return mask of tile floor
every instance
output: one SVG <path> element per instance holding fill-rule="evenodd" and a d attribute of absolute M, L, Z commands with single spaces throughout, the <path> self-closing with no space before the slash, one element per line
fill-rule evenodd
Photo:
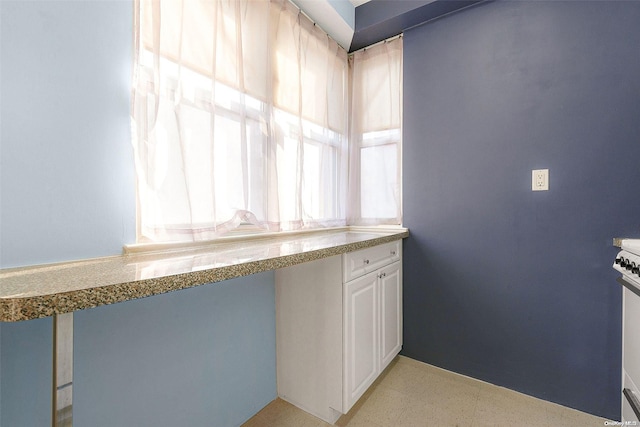
<path fill-rule="evenodd" d="M 449 372 L 399 355 L 347 415 L 341 417 L 335 425 L 342 427 L 424 427 L 428 426 L 445 427 L 497 427 L 504 426 L 549 427 L 554 426 L 597 427 L 604 426 L 606 419 L 601 418 L 538 399 L 500 387 Z M 280 399 L 276 399 L 241 427 L 321 427 L 330 425 Z"/>

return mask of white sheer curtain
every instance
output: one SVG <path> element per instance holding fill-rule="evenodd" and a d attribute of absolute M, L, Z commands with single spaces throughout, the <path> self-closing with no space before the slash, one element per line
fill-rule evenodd
<path fill-rule="evenodd" d="M 138 184 L 139 241 L 208 240 L 238 227 L 277 231 L 346 224 L 347 152 L 347 53 L 286 0 L 138 0 L 136 4 L 136 52 L 132 101 L 132 132 Z"/>
<path fill-rule="evenodd" d="M 402 37 L 395 39 L 355 52 L 350 59 L 350 79 L 351 85 L 349 205 L 348 220 L 351 225 L 402 224 L 402 197 L 401 178 L 402 152 L 401 148 L 402 102 Z"/>

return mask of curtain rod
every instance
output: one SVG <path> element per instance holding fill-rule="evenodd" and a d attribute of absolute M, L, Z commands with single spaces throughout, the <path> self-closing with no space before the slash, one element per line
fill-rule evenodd
<path fill-rule="evenodd" d="M 404 33 L 400 33 L 400 34 L 393 36 L 370 45 L 357 50 L 349 53 L 349 55 L 352 55 L 358 52 L 362 51 L 366 51 L 366 50 L 374 47 L 381 44 L 390 42 L 396 39 L 402 38 Z"/>
<path fill-rule="evenodd" d="M 346 48 L 342 46 L 330 35 L 326 32 L 326 30 L 319 25 L 299 6 L 292 0 L 288 0 L 291 5 L 298 9 L 299 13 L 303 15 L 305 17 L 316 27 L 322 30 L 323 33 L 331 40 L 336 43 L 339 47 L 343 49 L 348 53 L 348 47 Z"/>
<path fill-rule="evenodd" d="M 352 55 L 357 52 L 364 51 L 380 44 L 389 42 L 399 38 L 403 38 L 403 33 L 398 34 L 370 45 L 349 53 L 348 48 L 344 48 L 319 25 L 299 6 L 292 0 L 288 0 L 291 5 L 292 5 L 315 26 L 321 29 L 326 36 L 337 44 L 341 47 L 346 51 L 347 51 L 348 55 Z"/>

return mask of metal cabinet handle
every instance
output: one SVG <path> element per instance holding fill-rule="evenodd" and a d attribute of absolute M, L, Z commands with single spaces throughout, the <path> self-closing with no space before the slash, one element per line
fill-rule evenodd
<path fill-rule="evenodd" d="M 382 273 L 377 277 L 381 278 L 386 277 L 386 273 Z"/>
<path fill-rule="evenodd" d="M 635 393 L 631 390 L 627 388 L 623 388 L 623 393 L 635 414 L 639 419 L 640 417 L 640 403 Z"/>
<path fill-rule="evenodd" d="M 367 259 L 365 259 L 364 262 L 364 264 L 369 264 L 370 261 Z"/>
<path fill-rule="evenodd" d="M 394 250 L 392 250 L 391 253 L 391 255 L 396 255 L 396 251 Z"/>

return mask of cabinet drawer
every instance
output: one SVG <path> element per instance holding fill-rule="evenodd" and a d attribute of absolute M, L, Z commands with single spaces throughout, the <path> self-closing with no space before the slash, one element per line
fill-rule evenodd
<path fill-rule="evenodd" d="M 392 242 L 348 253 L 343 255 L 343 265 L 344 283 L 364 275 L 379 268 L 399 260 L 401 256 L 401 240 L 397 240 Z"/>

